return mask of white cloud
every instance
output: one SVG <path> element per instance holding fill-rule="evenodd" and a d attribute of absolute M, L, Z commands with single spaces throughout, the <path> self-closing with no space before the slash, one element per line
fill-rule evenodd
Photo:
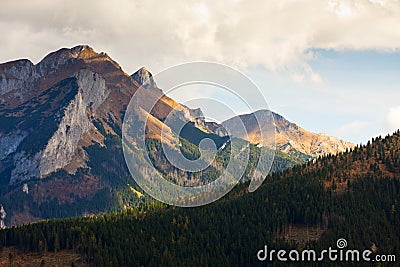
<path fill-rule="evenodd" d="M 47 53 L 60 47 L 66 47 L 86 43 L 98 50 L 107 52 L 120 63 L 126 71 L 131 72 L 144 65 L 155 72 L 170 65 L 192 60 L 212 60 L 242 68 L 253 65 L 262 65 L 273 71 L 289 71 L 295 79 L 319 83 L 323 79 L 306 65 L 311 48 L 335 49 L 377 50 L 390 51 L 400 48 L 400 2 L 395 0 L 301 0 L 297 1 L 289 0 L 262 1 L 256 0 L 240 1 L 224 0 L 218 1 L 212 0 L 199 2 L 194 0 L 183 1 L 121 0 L 111 2 L 106 0 L 71 1 L 53 0 L 35 0 L 25 1 L 3 0 L 0 12 L 0 34 L 2 38 L 2 48 L 0 52 L 0 62 L 22 57 L 28 57 L 37 62 Z"/>
<path fill-rule="evenodd" d="M 387 115 L 387 119 L 388 125 L 390 128 L 389 130 L 392 131 L 399 129 L 400 129 L 400 106 L 398 106 L 390 109 Z"/>
<path fill-rule="evenodd" d="M 328 10 L 337 14 L 339 18 L 351 18 L 356 16 L 357 14 L 357 12 L 355 8 L 354 9 L 352 4 L 355 2 L 346 3 L 346 1 L 339 1 L 331 0 L 329 1 L 328 2 Z"/>
<path fill-rule="evenodd" d="M 336 134 L 340 136 L 344 136 L 354 134 L 359 134 L 363 129 L 369 125 L 369 122 L 363 121 L 354 121 L 341 126 L 336 132 Z"/>
<path fill-rule="evenodd" d="M 311 68 L 309 64 L 303 63 L 294 70 L 293 71 L 292 75 L 291 75 L 293 80 L 297 83 L 311 82 L 317 84 L 322 83 L 323 80 L 322 77 Z"/>

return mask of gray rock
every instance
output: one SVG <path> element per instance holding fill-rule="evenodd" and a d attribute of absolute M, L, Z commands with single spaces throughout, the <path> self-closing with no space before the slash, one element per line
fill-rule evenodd
<path fill-rule="evenodd" d="M 26 154 L 24 151 L 16 153 L 14 157 L 15 168 L 12 170 L 10 183 L 14 183 L 17 181 L 24 181 L 33 177 L 40 178 L 44 177 L 64 167 L 69 164 L 74 156 L 78 151 L 78 146 L 79 142 L 90 128 L 94 127 L 88 116 L 88 113 L 95 113 L 97 109 L 105 100 L 111 91 L 105 86 L 105 80 L 99 75 L 89 70 L 82 70 L 75 74 L 78 86 L 78 91 L 74 98 L 71 100 L 65 109 L 57 129 L 47 143 L 44 149 L 33 155 Z M 19 144 L 25 136 L 20 135 L 16 136 L 12 135 L 12 143 L 9 138 L 0 141 L 0 155 L 7 155 L 15 151 Z M 2 142 L 6 144 L 2 147 Z"/>
<path fill-rule="evenodd" d="M 40 175 L 39 167 L 41 156 L 41 152 L 35 153 L 37 154 L 31 155 L 27 154 L 23 151 L 24 152 L 19 152 L 15 154 L 13 160 L 15 164 L 15 168 L 13 169 L 11 173 L 10 184 L 12 184 L 18 181 L 25 181 L 35 177 L 39 179 Z"/>
<path fill-rule="evenodd" d="M 132 78 L 140 85 L 144 88 L 147 89 L 158 88 L 156 83 L 155 82 L 151 73 L 144 67 L 143 67 L 138 70 L 138 71 L 131 75 Z"/>
<path fill-rule="evenodd" d="M 6 227 L 5 223 L 4 222 L 4 221 L 6 217 L 6 213 L 2 204 L 0 204 L 0 229 L 5 229 Z"/>
<path fill-rule="evenodd" d="M 43 177 L 69 164 L 72 158 L 77 151 L 79 141 L 81 140 L 83 136 L 92 126 L 92 124 L 88 117 L 86 112 L 89 108 L 90 112 L 95 112 L 100 105 L 104 102 L 110 92 L 110 90 L 106 88 L 104 79 L 99 75 L 87 70 L 82 70 L 75 75 L 76 76 L 79 89 L 77 94 L 67 107 L 57 130 L 51 138 L 42 153 L 40 165 L 40 176 Z"/>
<path fill-rule="evenodd" d="M 2 160 L 12 153 L 14 153 L 19 145 L 27 135 L 28 134 L 18 131 L 7 134 L 4 134 L 0 133 L 0 160 Z"/>
<path fill-rule="evenodd" d="M 30 90 L 34 82 L 40 76 L 37 72 L 34 64 L 28 60 L 24 59 L 25 60 L 19 60 L 12 63 L 11 67 L 7 67 L 8 65 L 4 66 L 0 71 L 0 95 L 3 95 L 14 90 L 18 90 L 22 94 Z"/>

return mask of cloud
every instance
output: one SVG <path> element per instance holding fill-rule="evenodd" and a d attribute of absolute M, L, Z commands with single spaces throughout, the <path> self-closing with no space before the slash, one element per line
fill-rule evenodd
<path fill-rule="evenodd" d="M 366 127 L 371 123 L 364 121 L 354 121 L 341 126 L 336 132 L 336 134 L 340 136 L 344 136 L 354 134 L 358 134 Z"/>
<path fill-rule="evenodd" d="M 310 50 L 314 48 L 341 50 L 341 49 L 394 51 L 400 47 L 400 2 L 395 0 L 301 0 L 249 1 L 229 0 L 188 1 L 122 0 L 111 1 L 103 0 L 72 1 L 52 0 L 33 0 L 25 1 L 3 0 L 0 12 L 0 34 L 2 38 L 2 48 L 0 52 L 0 62 L 23 57 L 27 57 L 36 62 L 50 51 L 63 47 L 68 47 L 78 44 L 89 44 L 99 51 L 105 51 L 122 65 L 127 72 L 132 72 L 144 65 L 155 72 L 171 65 L 193 60 L 210 60 L 235 66 L 243 69 L 249 66 L 261 65 L 272 71 L 288 71 L 296 81 L 322 82 L 322 78 L 308 66 Z"/>
<path fill-rule="evenodd" d="M 293 80 L 297 83 L 311 82 L 317 84 L 322 83 L 322 77 L 311 68 L 307 63 L 303 63 L 303 64 L 297 67 L 297 71 L 296 68 L 292 70 L 292 74 L 291 76 Z"/>
<path fill-rule="evenodd" d="M 391 128 L 388 130 L 392 131 L 400 129 L 400 106 L 398 106 L 390 109 L 387 115 L 387 118 L 388 126 Z"/>

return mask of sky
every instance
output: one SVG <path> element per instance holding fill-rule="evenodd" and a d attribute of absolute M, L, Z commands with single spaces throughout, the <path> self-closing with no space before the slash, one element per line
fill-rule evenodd
<path fill-rule="evenodd" d="M 400 127 L 400 0 L 392 0 L 225 0 L 213 1 L 101 0 L 80 1 L 76 0 L 1 0 L 0 17 L 0 62 L 6 62 L 14 59 L 27 58 L 36 63 L 49 53 L 62 47 L 72 47 L 79 44 L 88 44 L 97 51 L 107 52 L 129 74 L 144 66 L 155 74 L 170 66 L 191 61 L 210 61 L 232 66 L 247 75 L 259 88 L 266 98 L 270 108 L 308 130 L 327 133 L 355 143 L 364 143 L 372 137 L 389 133 Z M 183 102 L 194 97 L 216 97 L 241 111 L 240 104 L 211 88 L 197 87 L 171 96 Z"/>

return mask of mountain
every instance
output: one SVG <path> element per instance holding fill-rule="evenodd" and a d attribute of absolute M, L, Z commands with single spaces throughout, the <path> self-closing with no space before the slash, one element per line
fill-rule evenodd
<path fill-rule="evenodd" d="M 138 71 L 131 75 L 132 78 L 139 84 L 143 87 L 147 89 L 155 88 L 159 88 L 158 87 L 153 78 L 151 73 L 144 67 L 143 67 L 138 70 Z"/>
<path fill-rule="evenodd" d="M 339 138 L 323 134 L 312 133 L 289 121 L 279 114 L 266 110 L 259 110 L 254 113 L 241 115 L 229 119 L 223 122 L 222 126 L 231 129 L 234 134 L 240 131 L 236 130 L 238 124 L 237 119 L 241 120 L 247 131 L 247 137 L 240 133 L 237 137 L 247 140 L 254 144 L 259 144 L 265 146 L 271 146 L 275 145 L 277 149 L 285 153 L 292 153 L 295 151 L 306 154 L 312 157 L 316 157 L 331 154 L 336 154 L 350 149 L 354 147 L 354 144 L 339 139 Z M 261 125 L 257 122 L 257 118 L 269 118 L 270 112 L 274 120 L 273 124 L 275 127 L 275 140 L 272 138 L 262 138 L 261 132 L 265 135 L 268 130 L 267 127 L 267 123 Z M 216 132 L 219 130 L 214 128 L 213 130 Z"/>
<path fill-rule="evenodd" d="M 317 265 L 330 266 L 376 266 L 376 255 L 384 255 L 386 261 L 382 266 L 395 266 L 399 256 L 400 240 L 400 130 L 390 136 L 375 138 L 363 146 L 357 146 L 347 152 L 323 157 L 281 172 L 269 175 L 263 185 L 252 194 L 247 191 L 248 183 L 240 185 L 222 200 L 197 208 L 176 208 L 157 203 L 122 212 L 92 217 L 48 221 L 7 229 L 0 231 L 0 247 L 5 246 L 19 260 L 27 262 L 32 253 L 53 253 L 54 257 L 78 252 L 81 256 L 80 261 L 98 266 L 157 266 L 161 265 L 220 266 L 275 266 L 292 265 L 309 266 L 313 260 L 309 257 L 304 260 L 288 260 L 296 257 L 292 250 L 298 250 L 300 259 L 303 251 L 316 250 Z M 266 247 L 271 251 L 283 250 L 293 255 L 286 261 L 284 265 L 276 256 L 261 262 L 256 253 Z M 359 251 L 359 260 L 351 255 L 345 260 L 348 251 L 354 252 Z M 363 260 L 361 253 L 368 249 L 370 262 Z M 332 248 L 332 259 L 324 252 Z M 343 260 L 339 260 L 339 251 L 343 251 Z M 338 240 L 346 244 L 340 248 Z"/>
<path fill-rule="evenodd" d="M 104 53 L 99 53 L 89 46 L 82 45 L 71 48 L 63 48 L 48 55 L 36 64 L 24 59 L 0 64 L 0 174 L 0 204 L 2 208 L 2 225 L 13 225 L 35 221 L 46 218 L 77 216 L 119 210 L 153 201 L 134 181 L 125 162 L 121 138 L 124 119 L 131 120 L 132 125 L 139 126 L 145 124 L 146 147 L 138 147 L 138 139 L 130 139 L 129 149 L 136 155 L 147 149 L 149 158 L 165 179 L 184 186 L 193 186 L 206 184 L 222 174 L 230 157 L 231 147 L 225 129 L 215 122 L 206 122 L 201 109 L 192 109 L 175 101 L 164 94 L 149 71 L 143 67 L 131 75 L 124 72 L 117 62 Z M 268 155 L 276 154 L 270 171 L 275 172 L 306 162 L 311 156 L 344 150 L 333 137 L 311 139 L 315 136 L 274 113 L 279 151 L 275 153 L 268 147 Z M 163 145 L 174 151 L 180 151 L 191 160 L 200 159 L 199 144 L 205 138 L 213 139 L 218 151 L 217 157 L 206 169 L 196 172 L 185 171 L 172 165 L 163 152 Z M 243 181 L 250 178 L 257 161 L 259 147 L 252 145 L 250 159 L 244 171 Z M 255 144 L 259 142 L 251 115 L 241 116 L 252 137 L 249 141 Z M 126 117 L 128 104 L 133 95 L 138 96 L 130 111 L 134 116 Z M 135 175 L 148 178 L 149 173 L 143 168 L 137 168 Z M 307 148 L 307 142 L 313 143 L 313 148 Z M 228 127 L 230 119 L 221 125 Z"/>
<path fill-rule="evenodd" d="M 10 224 L 17 224 L 36 220 L 40 218 L 59 217 L 118 209 L 130 203 L 138 203 L 142 201 L 129 189 L 133 181 L 125 164 L 121 148 L 121 129 L 124 115 L 129 101 L 144 80 L 152 75 L 143 68 L 131 76 L 125 73 L 118 64 L 105 53 L 97 53 L 91 47 L 84 45 L 68 49 L 64 48 L 49 54 L 36 65 L 28 60 L 18 60 L 0 65 L 0 122 L 2 126 L 0 130 L 0 201 L 7 213 L 6 221 Z M 199 127 L 203 124 L 201 111 L 189 109 L 163 94 L 161 90 L 153 82 L 144 86 L 142 99 L 146 100 L 138 106 L 136 111 L 140 116 L 146 112 L 140 107 L 153 99 L 159 99 L 149 115 L 147 137 L 160 140 L 163 120 L 174 109 L 176 116 Z M 171 136 L 165 135 L 165 140 L 170 140 Z M 23 187 L 29 188 L 23 193 Z M 102 199 L 97 204 L 95 199 Z"/>
<path fill-rule="evenodd" d="M 37 65 L 25 59 L 0 64 L 0 203 L 4 210 L 1 221 L 7 225 L 13 225 L 35 221 L 46 218 L 77 216 L 111 211 L 115 211 L 153 201 L 148 195 L 144 194 L 132 178 L 124 159 L 121 140 L 122 126 L 130 99 L 134 94 L 140 96 L 140 100 L 133 107 L 134 123 L 143 124 L 147 120 L 145 132 L 146 144 L 150 158 L 158 170 L 168 179 L 182 185 L 197 185 L 206 183 L 219 176 L 230 153 L 227 137 L 218 136 L 212 132 L 200 109 L 191 109 L 177 102 L 165 95 L 155 82 L 150 72 L 143 67 L 131 75 L 124 72 L 117 62 L 104 53 L 99 53 L 89 46 L 82 45 L 71 48 L 63 48 L 47 55 Z M 215 141 L 220 149 L 220 156 L 206 170 L 195 173 L 183 171 L 171 165 L 163 154 L 161 147 L 163 143 L 173 150 L 180 151 L 191 159 L 198 158 L 200 140 L 207 137 Z M 277 152 L 271 171 L 278 171 L 306 161 L 305 155 L 300 154 L 293 157 Z M 136 175 L 144 176 L 149 175 L 139 167 Z M 129 140 L 134 145 L 130 148 L 136 148 L 135 140 Z M 246 171 L 246 175 L 252 172 L 250 166 Z M 178 126 L 184 124 L 181 132 Z M 139 148 L 139 153 L 145 148 Z M 149 108 L 154 102 L 154 107 Z"/>

